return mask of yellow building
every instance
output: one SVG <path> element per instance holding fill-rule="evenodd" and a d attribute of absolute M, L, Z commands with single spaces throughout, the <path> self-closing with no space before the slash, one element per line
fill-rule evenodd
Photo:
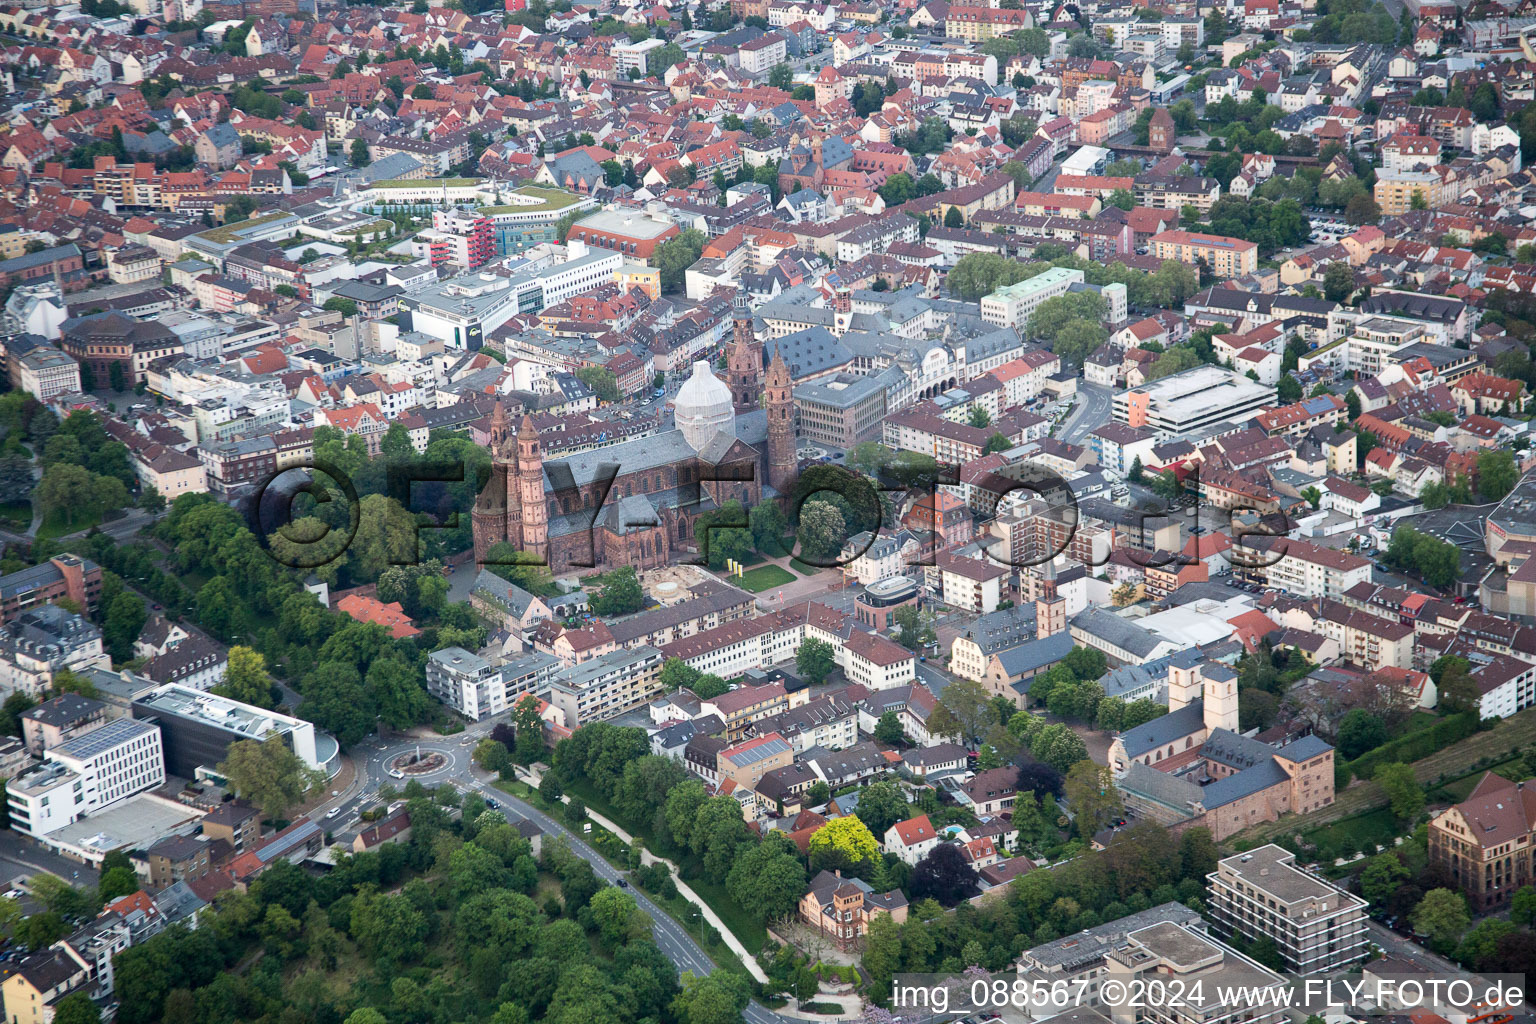
<path fill-rule="evenodd" d="M 654 301 L 660 298 L 661 290 L 659 269 L 632 263 L 625 263 L 614 275 L 614 280 L 622 293 L 632 288 L 639 288 Z"/>
<path fill-rule="evenodd" d="M 1447 201 L 1446 190 L 1438 173 L 1429 171 L 1384 173 L 1378 177 L 1374 187 L 1374 198 L 1383 215 L 1398 215 L 1414 210 L 1414 199 L 1417 195 L 1421 200 L 1421 209 L 1436 209 Z"/>
<path fill-rule="evenodd" d="M 63 950 L 50 949 L 29 957 L 11 967 L 11 972 L 0 986 L 0 994 L 3 998 L 6 1024 L 50 1024 L 54 1017 L 55 1005 L 59 999 L 85 984 L 89 976 L 88 971 Z"/>

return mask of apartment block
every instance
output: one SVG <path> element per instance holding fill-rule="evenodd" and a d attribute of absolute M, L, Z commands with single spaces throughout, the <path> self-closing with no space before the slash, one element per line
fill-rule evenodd
<path fill-rule="evenodd" d="M 1367 956 L 1367 902 L 1295 866 L 1295 856 L 1274 843 L 1220 860 L 1215 871 L 1208 875 L 1208 905 L 1219 931 L 1228 936 L 1238 935 L 1249 941 L 1266 938 L 1273 942 L 1292 974 L 1315 975 L 1343 969 Z"/>
<path fill-rule="evenodd" d="M 534 651 L 498 665 L 462 648 L 452 647 L 431 653 L 426 665 L 426 680 L 428 692 L 456 711 L 473 721 L 479 721 L 509 711 L 525 693 L 540 696 L 548 689 L 551 678 L 560 665 L 557 659 L 545 653 Z"/>
<path fill-rule="evenodd" d="M 1264 999 L 1262 993 L 1271 985 L 1278 991 L 1285 983 L 1282 977 L 1213 938 L 1183 924 L 1169 922 L 1150 925 L 1127 934 L 1122 945 L 1106 953 L 1106 980 L 1119 982 L 1126 997 L 1103 1008 L 1114 1024 L 1204 1024 L 1219 1020 L 1243 1021 L 1247 1024 L 1277 1024 L 1286 1016 L 1275 998 Z M 1129 993 L 1147 988 L 1154 979 L 1165 992 L 1180 991 L 1185 997 L 1162 1000 L 1131 997 Z"/>
<path fill-rule="evenodd" d="M 1169 230 L 1153 236 L 1150 242 L 1151 255 L 1159 259 L 1174 260 L 1192 265 L 1202 259 L 1216 275 L 1226 278 L 1240 277 L 1257 269 L 1258 244 L 1231 237 L 1193 233 L 1181 230 Z"/>
<path fill-rule="evenodd" d="M 611 718 L 645 703 L 662 692 L 659 676 L 663 657 L 655 647 L 642 645 L 634 648 L 616 650 L 570 667 L 552 677 L 548 700 L 564 714 L 567 725 L 572 728 L 591 722 Z"/>

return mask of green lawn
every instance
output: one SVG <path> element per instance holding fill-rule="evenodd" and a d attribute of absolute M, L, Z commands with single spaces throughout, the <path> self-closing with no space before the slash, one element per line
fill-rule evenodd
<path fill-rule="evenodd" d="M 802 562 L 797 558 L 790 559 L 790 566 L 796 571 L 805 576 L 812 576 L 822 571 L 823 567 L 810 565 Z"/>
<path fill-rule="evenodd" d="M 1373 853 L 1375 849 L 1368 844 L 1378 844 L 1390 847 L 1395 837 L 1402 832 L 1389 808 L 1379 808 L 1303 834 L 1307 840 L 1317 845 L 1337 848 L 1342 839 L 1351 838 L 1358 849 Z"/>
<path fill-rule="evenodd" d="M 1514 781 L 1521 781 L 1526 774 L 1523 757 L 1516 757 L 1501 763 L 1477 770 L 1457 780 L 1442 785 L 1437 792 L 1443 792 L 1456 802 L 1464 801 L 1488 772 L 1493 772 Z"/>
<path fill-rule="evenodd" d="M 723 885 L 714 885 L 701 877 L 685 881 L 687 885 L 714 910 L 721 920 L 745 947 L 751 953 L 755 955 L 760 952 L 767 940 L 766 927 L 746 912 L 729 894 Z"/>
<path fill-rule="evenodd" d="M 24 501 L 0 504 L 0 520 L 4 520 L 6 524 L 20 531 L 24 531 L 31 523 L 33 512 L 30 502 Z"/>
<path fill-rule="evenodd" d="M 102 519 L 96 515 L 77 516 L 74 522 L 68 522 L 63 515 L 56 512 L 44 518 L 37 531 L 36 537 L 40 539 L 50 539 L 86 530 L 98 525 Z"/>
<path fill-rule="evenodd" d="M 776 565 L 764 565 L 745 571 L 742 576 L 734 581 L 737 585 L 750 592 L 757 593 L 795 581 L 795 575 Z"/>

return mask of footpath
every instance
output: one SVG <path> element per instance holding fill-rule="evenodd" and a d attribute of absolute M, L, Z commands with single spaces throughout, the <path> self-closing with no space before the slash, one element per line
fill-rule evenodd
<path fill-rule="evenodd" d="M 586 813 L 589 818 L 621 839 L 626 844 L 640 847 L 642 866 L 657 863 L 663 864 L 672 872 L 677 890 L 687 900 L 699 908 L 705 920 L 715 928 L 727 946 L 739 957 L 754 979 L 762 983 L 767 983 L 769 979 L 755 957 L 751 955 L 710 906 L 691 889 L 682 878 L 678 866 L 669 860 L 656 856 L 624 829 L 588 807 Z"/>

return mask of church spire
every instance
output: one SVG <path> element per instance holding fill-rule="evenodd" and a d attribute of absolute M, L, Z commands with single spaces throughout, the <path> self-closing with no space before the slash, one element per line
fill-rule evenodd
<path fill-rule="evenodd" d="M 769 485 L 777 492 L 786 493 L 794 483 L 796 466 L 794 431 L 794 415 L 791 373 L 783 358 L 780 346 L 776 343 L 764 386 L 764 397 L 768 423 L 767 452 Z"/>

